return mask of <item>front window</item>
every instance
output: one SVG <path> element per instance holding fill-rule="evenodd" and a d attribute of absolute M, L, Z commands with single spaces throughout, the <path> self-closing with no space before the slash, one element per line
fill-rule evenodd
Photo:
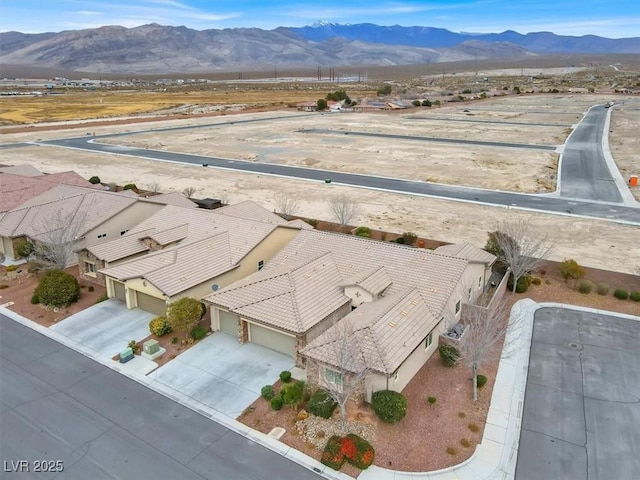
<path fill-rule="evenodd" d="M 264 261 L 262 260 L 261 259 L 258 263 L 258 270 L 261 270 L 264 266 Z"/>
<path fill-rule="evenodd" d="M 425 341 L 425 349 L 428 349 L 432 343 L 433 333 L 434 332 L 430 332 L 426 338 Z"/>
<path fill-rule="evenodd" d="M 343 383 L 343 373 L 333 370 L 329 368 L 325 368 L 325 380 L 330 384 L 340 387 L 342 387 Z"/>
<path fill-rule="evenodd" d="M 456 304 L 455 308 L 455 312 L 456 314 L 460 312 L 461 306 L 461 300 L 459 300 Z"/>
<path fill-rule="evenodd" d="M 91 276 L 95 276 L 96 272 L 96 270 L 95 263 L 85 261 L 84 264 L 86 273 Z"/>

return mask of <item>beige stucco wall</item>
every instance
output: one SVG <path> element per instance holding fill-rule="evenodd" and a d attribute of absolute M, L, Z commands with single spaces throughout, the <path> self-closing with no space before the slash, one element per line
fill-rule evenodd
<path fill-rule="evenodd" d="M 121 232 L 132 228 L 155 213 L 162 209 L 165 205 L 150 202 L 140 201 L 136 202 L 94 228 L 86 232 L 83 239 L 77 243 L 76 248 L 77 250 L 121 237 Z M 106 234 L 106 237 L 100 238 L 96 238 L 102 234 Z"/>
<path fill-rule="evenodd" d="M 362 288 L 358 286 L 345 286 L 344 291 L 345 295 L 351 299 L 354 307 L 357 307 L 366 302 L 372 302 L 374 299 L 372 295 L 368 292 Z"/>
<path fill-rule="evenodd" d="M 0 252 L 4 254 L 8 259 L 15 259 L 15 254 L 14 252 L 12 239 L 8 237 L 1 237 L 0 248 Z"/>

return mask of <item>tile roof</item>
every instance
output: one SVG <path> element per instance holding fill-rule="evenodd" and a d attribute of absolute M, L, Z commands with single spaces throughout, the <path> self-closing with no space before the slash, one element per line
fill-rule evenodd
<path fill-rule="evenodd" d="M 236 267 L 238 262 L 233 262 L 228 232 L 224 231 L 215 235 L 186 244 L 172 247 L 108 268 L 99 271 L 104 274 L 122 281 L 133 278 L 144 278 L 150 282 L 166 295 L 171 297 L 187 289 L 204 282 Z"/>
<path fill-rule="evenodd" d="M 279 223 L 252 220 L 226 214 L 219 214 L 223 209 L 210 210 L 167 205 L 118 239 L 87 248 L 97 257 L 110 262 L 150 250 L 141 240 L 149 237 L 162 245 L 180 242 L 161 250 L 100 271 L 118 279 L 144 278 L 152 283 L 167 295 L 171 296 L 215 277 L 237 266 L 242 259 L 278 226 L 288 227 L 287 223 L 278 216 Z M 235 212 L 257 214 L 261 208 L 251 201 L 251 205 L 239 209 Z M 260 219 L 270 217 L 257 215 Z"/>
<path fill-rule="evenodd" d="M 89 188 L 93 190 L 103 189 L 102 187 L 93 185 L 88 182 L 74 172 L 62 172 L 64 173 L 36 176 L 25 176 L 8 173 L 0 173 L 0 211 L 8 211 L 24 205 L 28 201 L 43 194 L 54 187 L 61 185 Z"/>
<path fill-rule="evenodd" d="M 299 262 L 262 270 L 219 291 L 206 297 L 209 302 L 223 306 L 236 313 L 294 333 L 304 333 L 331 313 L 350 301 L 335 284 L 335 279 L 340 275 L 330 252 L 317 255 L 314 259 L 305 259 Z M 315 301 L 320 294 L 321 300 Z"/>
<path fill-rule="evenodd" d="M 475 263 L 482 263 L 491 264 L 495 262 L 497 258 L 493 255 L 480 248 L 477 247 L 467 242 L 457 244 L 445 245 L 436 248 L 436 253 L 439 253 L 465 259 Z"/>
<path fill-rule="evenodd" d="M 135 200 L 104 191 L 72 187 L 62 185 L 50 190 L 39 196 L 28 201 L 26 206 L 19 207 L 8 212 L 0 219 L 0 235 L 8 237 L 15 237 L 25 235 L 35 240 L 50 241 L 54 232 L 61 231 L 60 235 L 65 236 L 63 230 L 69 233 L 70 225 L 74 228 L 73 236 L 81 236 L 98 225 L 135 202 Z M 64 194 L 60 197 L 52 194 L 57 190 L 62 190 Z M 75 189 L 73 194 L 69 193 L 68 189 Z"/>
<path fill-rule="evenodd" d="M 219 215 L 223 215 L 269 223 L 283 225 L 287 223 L 283 218 L 252 201 L 248 200 L 246 201 L 216 209 L 215 213 Z"/>
<path fill-rule="evenodd" d="M 343 286 L 347 283 L 360 285 L 374 291 L 385 291 L 385 298 L 410 289 L 418 289 L 429 311 L 440 313 L 445 307 L 467 266 L 467 260 L 438 254 L 430 251 L 357 237 L 312 230 L 302 230 L 267 263 L 263 270 L 206 297 L 206 301 L 272 326 L 295 332 L 304 332 L 324 318 L 317 314 L 306 318 L 307 312 L 313 312 L 325 305 L 330 306 L 322 314 L 333 312 L 339 300 L 344 300 Z M 288 302 L 264 301 L 260 292 L 274 290 L 273 298 L 281 298 L 286 292 Z M 282 275 L 289 277 L 288 290 L 283 291 Z M 303 271 L 310 276 L 296 274 Z M 370 305 L 379 305 L 379 300 Z"/>
<path fill-rule="evenodd" d="M 6 166 L 0 166 L 0 173 L 5 173 L 27 177 L 37 177 L 45 175 L 37 169 L 31 165 L 25 164 L 20 165 Z"/>
<path fill-rule="evenodd" d="M 336 360 L 340 358 L 340 345 L 343 335 L 347 334 L 353 343 L 351 346 L 359 349 L 359 353 L 356 357 L 361 359 L 368 368 L 387 375 L 393 374 L 405 360 L 424 340 L 427 334 L 437 325 L 440 317 L 430 310 L 422 292 L 415 288 L 386 296 L 376 301 L 363 304 L 302 349 L 301 353 L 305 356 L 332 365 L 336 366 Z M 341 322 L 346 322 L 347 332 Z M 357 368 L 363 365 L 354 365 L 351 369 Z"/>

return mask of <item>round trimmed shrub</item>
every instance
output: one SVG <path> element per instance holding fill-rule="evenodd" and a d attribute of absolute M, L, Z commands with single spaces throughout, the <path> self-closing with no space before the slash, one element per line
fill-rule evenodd
<path fill-rule="evenodd" d="M 319 417 L 327 419 L 331 417 L 337 405 L 337 403 L 325 389 L 318 389 L 313 394 L 309 400 L 307 408 L 310 413 Z"/>
<path fill-rule="evenodd" d="M 592 283 L 588 280 L 583 280 L 579 282 L 577 289 L 580 293 L 584 294 L 588 294 L 591 292 L 592 288 Z"/>
<path fill-rule="evenodd" d="M 450 366 L 450 367 L 455 365 L 460 355 L 458 350 L 452 345 L 448 344 L 444 344 L 439 347 L 438 350 L 442 363 L 446 366 Z"/>
<path fill-rule="evenodd" d="M 485 375 L 479 374 L 477 376 L 477 386 L 478 388 L 482 388 L 486 383 L 487 382 L 487 378 Z"/>
<path fill-rule="evenodd" d="M 599 284 L 598 283 L 596 291 L 598 295 L 606 296 L 609 292 L 609 287 L 607 284 L 603 283 Z"/>
<path fill-rule="evenodd" d="M 99 177 L 97 176 L 92 176 L 89 180 L 90 183 L 95 185 L 96 184 L 101 183 L 101 181 Z"/>
<path fill-rule="evenodd" d="M 275 396 L 275 391 L 273 386 L 271 385 L 267 385 L 261 388 L 261 394 L 262 398 L 268 401 L 272 400 Z"/>
<path fill-rule="evenodd" d="M 166 318 L 162 316 L 155 318 L 151 320 L 149 324 L 149 328 L 150 332 L 159 337 L 171 332 L 171 328 Z"/>
<path fill-rule="evenodd" d="M 123 190 L 132 190 L 137 192 L 138 189 L 136 185 L 132 183 L 124 185 Z"/>
<path fill-rule="evenodd" d="M 401 420 L 406 414 L 407 405 L 406 398 L 401 394 L 397 392 L 389 390 L 381 390 L 383 391 L 374 392 L 372 396 L 372 404 L 374 411 L 379 418 L 386 423 L 395 423 Z"/>
<path fill-rule="evenodd" d="M 627 291 L 623 289 L 616 289 L 614 292 L 614 296 L 619 299 L 624 300 L 628 299 L 629 295 Z"/>
<path fill-rule="evenodd" d="M 288 405 L 296 405 L 300 404 L 303 400 L 304 392 L 304 382 L 298 381 L 292 381 L 282 386 L 280 394 L 283 399 L 284 403 Z"/>
<path fill-rule="evenodd" d="M 291 378 L 291 372 L 289 371 L 282 371 L 279 375 L 280 380 L 284 383 L 286 383 L 290 382 Z"/>
<path fill-rule="evenodd" d="M 279 396 L 274 396 L 270 401 L 271 408 L 276 411 L 280 410 L 282 408 L 283 404 L 283 400 L 282 396 L 277 395 Z"/>
<path fill-rule="evenodd" d="M 195 340 L 200 340 L 206 337 L 207 332 L 207 328 L 197 325 L 199 326 L 194 327 L 190 332 L 190 336 Z"/>
<path fill-rule="evenodd" d="M 428 400 L 429 405 L 433 406 L 436 402 L 437 400 L 435 396 L 430 396 L 429 395 Z"/>
<path fill-rule="evenodd" d="M 636 302 L 640 302 L 640 292 L 636 291 L 632 291 L 629 297 L 629 298 L 634 301 Z"/>
<path fill-rule="evenodd" d="M 42 304 L 54 307 L 62 307 L 78 301 L 80 294 L 80 289 L 78 281 L 74 276 L 59 269 L 56 269 L 47 271 L 40 281 L 34 292 Z"/>
<path fill-rule="evenodd" d="M 538 286 L 541 285 L 542 282 L 540 278 L 536 277 L 533 277 L 531 280 L 531 284 Z"/>
<path fill-rule="evenodd" d="M 523 275 L 523 276 L 519 278 L 516 287 L 516 293 L 525 293 L 528 289 L 531 283 L 531 277 L 527 275 Z M 513 291 L 513 284 L 514 278 L 511 274 L 508 280 L 507 287 L 508 291 Z"/>
<path fill-rule="evenodd" d="M 36 305 L 34 304 L 39 304 L 40 302 L 38 295 L 34 293 L 31 298 L 30 303 Z"/>

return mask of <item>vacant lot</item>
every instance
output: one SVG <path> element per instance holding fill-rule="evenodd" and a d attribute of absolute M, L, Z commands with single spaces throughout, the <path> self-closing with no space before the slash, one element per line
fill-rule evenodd
<path fill-rule="evenodd" d="M 640 176 L 640 135 L 637 134 L 640 130 L 640 101 L 615 108 L 612 115 L 611 132 L 609 137 L 611 150 L 613 156 L 624 179 L 628 181 L 629 177 L 633 175 Z M 636 199 L 640 201 L 640 187 L 636 187 L 631 189 Z"/>

